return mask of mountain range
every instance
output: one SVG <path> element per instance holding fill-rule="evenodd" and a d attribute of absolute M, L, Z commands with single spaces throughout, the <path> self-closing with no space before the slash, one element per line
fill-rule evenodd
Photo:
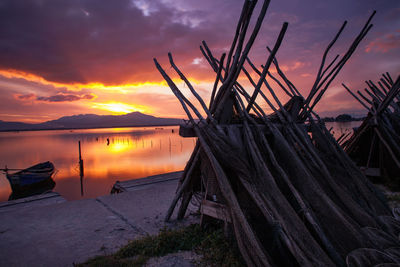
<path fill-rule="evenodd" d="M 183 119 L 167 118 L 160 118 L 138 112 L 134 112 L 124 115 L 106 115 L 84 114 L 62 117 L 58 119 L 36 124 L 17 122 L 0 121 L 0 131 L 10 131 L 33 130 L 69 129 L 90 128 L 128 127 L 133 126 L 156 126 L 177 125 L 183 122 Z"/>

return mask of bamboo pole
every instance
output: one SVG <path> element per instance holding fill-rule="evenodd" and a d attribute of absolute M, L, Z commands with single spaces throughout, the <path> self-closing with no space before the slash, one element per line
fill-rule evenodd
<path fill-rule="evenodd" d="M 369 107 L 351 91 L 343 82 L 342 85 L 356 100 L 364 107 L 369 111 L 370 111 Z"/>
<path fill-rule="evenodd" d="M 244 18 L 246 17 L 246 13 L 248 9 L 249 5 L 249 1 L 244 1 L 244 2 L 239 20 L 237 25 L 236 30 L 233 41 L 232 42 L 231 47 L 228 54 L 226 65 L 226 70 L 224 79 L 226 79 L 230 68 L 230 65 L 231 61 L 235 46 L 236 46 L 237 40 L 241 30 Z"/>
<path fill-rule="evenodd" d="M 326 58 L 330 50 L 336 42 L 343 31 L 347 23 L 347 21 L 345 21 L 333 39 L 328 45 L 323 54 L 320 66 L 313 85 L 308 96 L 305 101 L 306 104 L 308 105 L 316 93 L 317 92 L 319 83 L 322 78 L 321 74 L 323 70 L 325 64 Z"/>
<path fill-rule="evenodd" d="M 380 140 L 387 150 L 391 156 L 393 160 L 399 169 L 400 167 L 400 160 L 397 158 L 392 149 L 383 137 L 377 128 L 374 128 L 375 133 L 376 133 Z"/>
<path fill-rule="evenodd" d="M 226 54 L 224 52 L 221 57 L 219 62 L 219 66 L 216 77 L 212 91 L 212 92 L 209 105 L 209 109 L 211 109 L 212 105 L 213 104 L 216 92 L 219 81 L 221 78 L 221 74 L 223 67 L 224 59 Z"/>
<path fill-rule="evenodd" d="M 181 197 L 183 193 L 184 192 L 185 192 L 192 181 L 193 175 L 192 177 L 192 173 L 196 165 L 192 163 L 194 163 L 198 161 L 200 153 L 200 150 L 198 150 L 193 153 L 194 157 L 191 165 L 188 164 L 187 166 L 191 166 L 188 169 L 187 173 L 185 175 L 182 183 L 178 189 L 170 206 L 168 210 L 167 211 L 164 221 L 169 221 L 172 215 L 178 201 Z"/>
<path fill-rule="evenodd" d="M 232 215 L 234 219 L 242 228 L 245 234 L 248 238 L 249 244 L 252 248 L 252 251 L 246 250 L 251 253 L 249 258 L 245 258 L 246 262 L 252 265 L 254 260 L 258 266 L 272 266 L 266 255 L 258 239 L 245 218 L 242 210 L 237 200 L 234 196 L 233 191 L 225 174 L 222 168 L 216 159 L 202 134 L 199 128 L 195 125 L 194 129 L 204 151 L 209 159 L 212 167 L 216 175 L 219 186 L 224 197 L 227 201 L 232 211 Z"/>
<path fill-rule="evenodd" d="M 374 11 L 369 18 L 361 31 L 342 58 L 328 74 L 324 78 L 320 77 L 318 80 L 318 84 L 315 88 L 313 87 L 309 96 L 306 100 L 306 104 L 309 105 L 312 99 L 319 89 L 320 92 L 313 102 L 310 106 L 309 110 L 306 112 L 310 113 L 321 98 L 322 96 L 328 88 L 330 84 L 334 79 L 340 71 L 351 56 L 359 44 L 373 26 L 374 25 L 370 24 L 371 21 L 376 12 Z M 322 86 L 325 86 L 321 90 Z"/>
<path fill-rule="evenodd" d="M 215 123 L 215 120 L 208 109 L 205 103 L 195 90 L 191 84 L 185 76 L 179 69 L 175 64 L 173 60 L 172 55 L 171 53 L 168 53 L 169 60 L 171 65 L 178 74 L 183 81 L 185 82 L 189 89 L 195 97 L 199 102 L 206 113 L 208 117 L 209 120 L 213 123 Z"/>
<path fill-rule="evenodd" d="M 270 55 L 269 56 L 264 68 L 261 76 L 260 77 L 256 87 L 252 96 L 251 97 L 246 109 L 247 112 L 250 111 L 251 107 L 254 103 L 257 96 L 265 79 L 266 75 L 274 57 L 278 50 L 286 32 L 288 25 L 286 21 L 283 25 L 281 30 L 274 47 Z M 247 54 L 246 57 L 247 59 Z"/>
<path fill-rule="evenodd" d="M 268 70 L 268 74 L 279 86 L 288 96 L 292 97 L 294 94 L 289 92 L 282 84 L 278 79 L 276 79 Z M 248 63 L 255 72 L 256 72 L 261 78 L 262 72 L 258 70 L 249 58 L 247 56 L 247 61 Z"/>
<path fill-rule="evenodd" d="M 279 66 L 278 61 L 276 57 L 274 57 L 273 62 L 274 65 L 279 75 L 284 81 L 293 95 L 297 95 L 301 96 L 300 92 L 297 89 L 294 85 L 286 76 Z M 270 48 L 267 45 L 267 49 L 269 52 L 270 53 L 272 52 Z"/>

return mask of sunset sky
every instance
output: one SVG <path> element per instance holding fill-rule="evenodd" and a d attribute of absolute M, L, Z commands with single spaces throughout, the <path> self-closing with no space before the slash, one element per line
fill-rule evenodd
<path fill-rule="evenodd" d="M 120 114 L 138 111 L 160 117 L 185 117 L 181 108 L 155 67 L 152 59 L 156 57 L 184 92 L 188 91 L 169 66 L 167 53 L 172 52 L 176 63 L 186 75 L 204 98 L 208 100 L 215 76 L 199 49 L 202 40 L 206 41 L 217 57 L 229 49 L 242 5 L 244 0 L 116 0 L 112 1 L 100 0 L 0 0 L 0 120 L 36 123 L 76 114 Z M 355 116 L 363 115 L 363 108 L 350 97 L 340 85 L 344 81 L 353 91 L 364 89 L 366 79 L 377 80 L 383 72 L 389 72 L 394 79 L 400 72 L 400 0 L 272 0 L 263 25 L 249 56 L 258 66 L 265 63 L 268 56 L 265 46 L 272 46 L 284 21 L 289 22 L 289 28 L 277 57 L 283 70 L 303 94 L 307 95 L 317 72 L 325 48 L 345 20 L 349 21 L 343 35 L 333 50 L 331 59 L 338 53 L 344 53 L 373 11 L 378 10 L 372 22 L 374 26 L 316 108 L 322 116 L 335 116 L 341 113 L 349 113 Z"/>

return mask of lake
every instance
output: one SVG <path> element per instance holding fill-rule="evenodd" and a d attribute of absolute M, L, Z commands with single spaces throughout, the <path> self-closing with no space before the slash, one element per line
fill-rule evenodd
<path fill-rule="evenodd" d="M 196 142 L 195 138 L 183 138 L 178 135 L 179 126 L 171 126 L 169 127 L 144 127 L 71 130 L 4 132 L 0 133 L 0 168 L 4 168 L 5 164 L 9 168 L 25 168 L 40 162 L 49 161 L 53 162 L 58 171 L 54 179 L 57 186 L 52 190 L 59 193 L 68 200 L 75 200 L 85 198 L 92 198 L 103 195 L 109 194 L 112 187 L 117 180 L 123 181 L 158 174 L 182 170 L 190 156 Z M 6 201 L 11 193 L 10 185 L 4 174 L 0 174 L 0 201 Z M 81 194 L 81 187 L 79 174 L 78 141 L 81 141 L 82 156 L 84 163 L 83 196 Z"/>
<path fill-rule="evenodd" d="M 179 126 L 171 126 L 169 127 L 147 127 L 113 128 L 72 130 L 0 132 L 0 168 L 4 168 L 5 164 L 9 168 L 26 168 L 40 162 L 49 161 L 53 162 L 58 171 L 55 176 L 56 186 L 53 190 L 59 193 L 68 200 L 75 200 L 85 198 L 93 198 L 110 193 L 112 187 L 117 180 L 126 180 L 145 177 L 151 175 L 182 170 L 190 156 L 196 142 L 195 138 L 183 138 L 178 135 Z M 332 132 L 336 138 L 360 125 L 360 121 L 354 122 L 334 122 L 326 123 L 327 128 L 333 127 Z M 0 174 L 0 201 L 6 201 L 11 193 L 10 186 L 4 174 Z M 78 158 L 78 141 L 81 141 L 82 155 L 84 163 L 83 196 L 81 192 Z"/>
<path fill-rule="evenodd" d="M 346 134 L 351 133 L 353 132 L 353 128 L 359 127 L 361 125 L 362 121 L 352 121 L 348 122 L 326 122 L 325 124 L 327 129 L 333 128 L 331 132 L 337 140 L 342 134 Z"/>

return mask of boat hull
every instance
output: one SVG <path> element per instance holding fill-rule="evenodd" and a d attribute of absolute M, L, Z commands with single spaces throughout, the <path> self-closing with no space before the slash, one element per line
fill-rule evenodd
<path fill-rule="evenodd" d="M 29 195 L 33 192 L 43 191 L 42 189 L 48 190 L 54 188 L 55 183 L 52 177 L 55 171 L 54 165 L 50 162 L 44 162 L 35 165 L 26 169 L 11 174 L 7 173 L 6 176 L 10 184 L 13 194 L 18 195 Z"/>
<path fill-rule="evenodd" d="M 40 181 L 40 182 L 29 185 L 23 186 L 14 186 L 8 200 L 11 200 L 18 199 L 35 195 L 41 194 L 52 191 L 56 184 L 54 180 L 52 178 L 48 178 L 50 179 Z"/>

